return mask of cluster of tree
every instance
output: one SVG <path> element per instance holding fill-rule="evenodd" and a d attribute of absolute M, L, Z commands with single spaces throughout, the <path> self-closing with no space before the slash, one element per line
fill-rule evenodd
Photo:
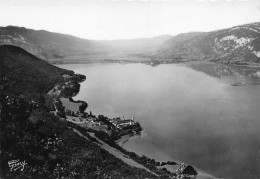
<path fill-rule="evenodd" d="M 65 97 L 73 96 L 79 92 L 79 88 L 80 88 L 79 84 L 73 84 L 73 87 L 68 86 L 70 87 L 65 87 L 65 88 L 61 90 L 60 96 Z"/>
<path fill-rule="evenodd" d="M 48 112 L 43 106 L 35 108 L 31 105 L 29 99 L 21 97 L 11 99 L 4 97 L 2 109 L 1 132 L 1 161 L 0 166 L 2 170 L 1 173 L 1 177 L 6 178 L 11 178 L 15 177 L 24 178 L 30 177 L 55 178 L 69 177 L 70 178 L 82 178 L 80 177 L 93 178 L 100 177 L 123 178 L 127 177 L 134 178 L 154 178 L 156 177 L 143 170 L 134 168 L 127 165 L 97 145 L 98 141 L 89 136 L 90 141 L 80 137 L 70 128 L 75 128 L 83 133 L 85 131 L 84 135 L 87 135 L 86 129 L 80 127 L 72 123 L 66 121 L 62 121 L 56 116 Z M 8 165 L 8 161 L 18 159 L 27 163 L 24 170 L 11 171 Z"/>
<path fill-rule="evenodd" d="M 85 110 L 87 109 L 88 105 L 86 102 L 82 102 L 82 103 L 79 107 L 79 112 L 82 114 L 84 114 Z"/>
<path fill-rule="evenodd" d="M 78 84 L 86 79 L 87 78 L 83 75 L 77 74 L 73 74 L 71 78 L 67 79 L 66 78 L 59 82 L 61 83 L 58 83 L 62 86 L 65 86 L 65 88 L 62 88 L 61 91 L 60 96 L 65 97 L 71 98 L 72 99 L 71 97 L 76 95 L 79 92 L 80 88 L 80 84 Z M 67 82 L 69 85 L 64 84 Z M 86 104 L 84 104 L 84 106 L 85 108 L 85 105 L 88 105 Z M 82 110 L 84 111 L 86 109 Z"/>
<path fill-rule="evenodd" d="M 75 73 L 73 77 L 75 77 L 73 78 L 79 82 L 82 82 L 86 80 L 86 76 L 85 75 L 77 74 Z"/>
<path fill-rule="evenodd" d="M 108 126 L 109 128 L 110 126 L 110 130 L 111 129 L 115 128 L 113 124 L 108 120 L 108 117 L 102 115 L 98 115 L 97 120 L 98 121 L 102 122 Z"/>
<path fill-rule="evenodd" d="M 69 116 L 78 117 L 78 114 L 73 111 L 72 111 L 68 109 L 66 109 L 65 112 L 66 115 Z"/>
<path fill-rule="evenodd" d="M 159 166 L 170 165 L 176 165 L 177 163 L 173 161 L 168 161 L 166 162 L 161 162 Z"/>

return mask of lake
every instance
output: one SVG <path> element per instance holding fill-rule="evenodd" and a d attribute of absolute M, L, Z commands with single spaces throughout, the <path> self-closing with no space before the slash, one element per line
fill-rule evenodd
<path fill-rule="evenodd" d="M 75 64 L 59 65 L 59 67 L 72 70 L 78 73 L 86 75 L 86 81 L 81 84 L 81 89 L 75 99 L 85 100 L 89 105 L 87 112 L 91 111 L 96 115 L 101 114 L 111 117 L 122 117 L 129 118 L 134 116 L 144 129 L 141 135 L 133 137 L 121 143 L 125 149 L 160 160 L 173 160 L 186 162 L 205 172 L 218 177 L 243 178 L 260 178 L 260 70 L 255 68 L 237 67 L 219 64 L 205 63 L 165 64 L 153 67 L 145 64 L 114 64 L 97 63 L 93 64 Z"/>

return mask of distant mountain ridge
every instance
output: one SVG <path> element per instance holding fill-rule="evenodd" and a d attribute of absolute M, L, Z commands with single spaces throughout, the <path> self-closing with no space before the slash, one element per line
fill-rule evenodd
<path fill-rule="evenodd" d="M 23 27 L 8 26 L 6 27 L 0 27 L 0 45 L 12 45 L 20 47 L 24 49 L 37 57 L 45 60 L 54 59 L 60 59 L 69 56 L 81 55 L 85 55 L 97 53 L 101 53 L 107 47 L 95 41 L 82 39 L 74 36 L 55 33 L 50 32 L 43 30 L 39 30 L 27 29 Z"/>
<path fill-rule="evenodd" d="M 24 27 L 8 26 L 6 27 L 0 27 L 0 45 L 12 45 L 20 47 L 39 58 L 52 62 L 59 63 L 68 62 L 86 62 L 91 60 L 94 61 L 102 60 L 106 58 L 107 54 L 119 53 L 123 52 L 124 53 L 139 52 L 156 50 L 162 44 L 166 41 L 173 37 L 169 35 L 163 35 L 150 38 L 127 39 L 125 40 L 89 40 L 76 37 L 69 35 L 57 33 L 50 32 L 43 30 L 38 30 L 28 29 Z M 121 56 L 125 56 L 125 54 Z M 101 56 L 97 58 L 97 56 Z"/>
<path fill-rule="evenodd" d="M 181 34 L 176 36 L 164 43 L 158 51 L 155 57 L 160 58 L 169 58 L 181 60 L 205 60 L 220 61 L 224 63 L 260 63 L 260 21 L 255 23 L 247 24 L 221 30 L 214 31 L 210 32 L 201 32 Z"/>
<path fill-rule="evenodd" d="M 118 40 L 101 40 L 97 41 L 78 38 L 73 36 L 50 32 L 42 30 L 38 31 L 21 27 L 10 26 L 4 27 L 0 27 L 0 45 L 4 44 L 17 46 L 22 48 L 39 58 L 55 63 L 83 63 L 91 61 L 96 62 L 106 59 L 118 61 L 151 61 L 155 60 L 159 63 L 164 62 L 168 58 L 168 62 L 201 60 L 210 61 L 216 61 L 229 64 L 260 64 L 260 22 L 254 23 L 236 26 L 230 28 L 208 32 L 193 32 L 180 34 L 175 36 L 165 35 L 159 36 L 152 38 L 145 38 Z"/>

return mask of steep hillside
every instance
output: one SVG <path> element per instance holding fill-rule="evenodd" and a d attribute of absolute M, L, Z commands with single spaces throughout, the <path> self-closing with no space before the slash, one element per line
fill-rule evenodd
<path fill-rule="evenodd" d="M 0 123 L 0 159 L 0 178 L 159 178 L 145 170 L 128 165 L 101 147 L 98 141 L 93 138 L 88 134 L 87 130 L 67 121 L 63 118 L 59 117 L 58 112 L 55 116 L 55 111 L 59 110 L 54 102 L 59 100 L 50 98 L 45 94 L 48 88 L 65 76 L 76 76 L 73 72 L 55 67 L 42 60 L 30 54 L 21 48 L 8 45 L 9 46 L 0 46 L 1 74 L 0 87 L 1 91 L 0 100 L 1 100 L 0 107 L 1 116 Z M 74 130 L 80 131 L 85 137 L 81 137 Z M 74 78 L 81 80 L 80 76 Z"/>
<path fill-rule="evenodd" d="M 234 63 L 238 64 L 253 63 L 260 63 L 260 22 L 255 23 L 237 26 L 230 28 L 211 32 L 199 33 L 191 33 L 181 34 L 174 37 L 162 45 L 161 49 L 157 51 L 156 58 L 169 58 L 179 60 L 205 60 L 220 61 L 224 63 Z"/>
<path fill-rule="evenodd" d="M 1 71 L 2 75 L 10 81 L 8 85 L 9 85 L 9 90 L 14 91 L 19 94 L 32 93 L 45 93 L 51 87 L 60 80 L 62 80 L 62 74 L 74 74 L 74 72 L 56 67 L 34 56 L 21 48 L 9 45 L 1 45 L 0 49 Z"/>
<path fill-rule="evenodd" d="M 8 26 L 6 27 L 0 27 L 0 45 L 6 44 L 11 45 L 18 46 L 26 50 L 36 56 L 42 59 L 48 60 L 57 59 L 61 59 L 66 57 L 75 56 L 81 55 L 81 56 L 93 54 L 97 53 L 101 53 L 107 47 L 97 42 L 83 39 L 75 37 L 70 35 L 66 35 L 57 33 L 54 33 L 42 30 L 37 31 L 35 30 L 23 28 L 23 27 Z"/>

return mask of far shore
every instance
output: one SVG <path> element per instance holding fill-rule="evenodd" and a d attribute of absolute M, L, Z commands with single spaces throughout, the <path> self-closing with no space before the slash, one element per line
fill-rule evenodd
<path fill-rule="evenodd" d="M 155 66 L 163 64 L 170 64 L 187 63 L 191 62 L 211 63 L 215 63 L 219 64 L 236 66 L 240 67 L 255 68 L 260 68 L 260 64 L 256 63 L 225 63 L 221 61 L 207 60 L 196 60 L 192 59 L 182 60 L 176 60 L 171 58 L 167 59 L 155 58 L 148 57 L 150 58 L 138 58 L 138 60 L 135 59 L 127 60 L 123 57 L 121 58 L 119 57 L 115 59 L 111 58 L 102 57 L 102 58 L 95 60 L 85 60 L 80 58 L 75 60 L 67 59 L 63 60 L 65 61 L 59 62 L 54 59 L 50 60 L 50 64 L 51 63 L 55 65 L 59 65 L 78 64 L 84 64 L 103 63 L 112 63 L 125 64 L 138 63 L 145 64 L 153 66 Z"/>

